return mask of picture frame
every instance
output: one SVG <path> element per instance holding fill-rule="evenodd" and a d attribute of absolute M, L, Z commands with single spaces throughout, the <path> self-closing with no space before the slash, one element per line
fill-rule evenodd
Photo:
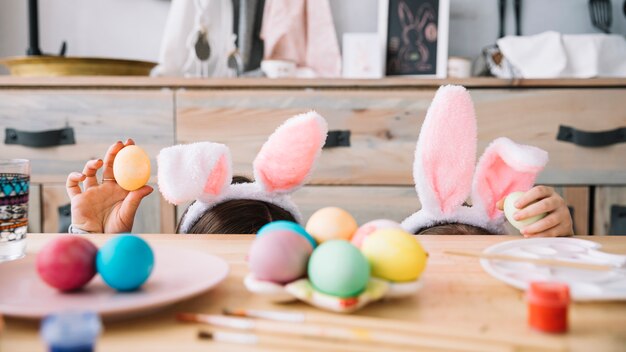
<path fill-rule="evenodd" d="M 429 78 L 446 78 L 447 74 L 450 0 L 379 0 L 378 31 L 380 50 L 384 75 L 389 76 L 405 76 Z"/>

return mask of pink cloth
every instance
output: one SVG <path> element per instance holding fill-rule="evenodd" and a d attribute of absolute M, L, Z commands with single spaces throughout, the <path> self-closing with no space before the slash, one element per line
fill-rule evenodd
<path fill-rule="evenodd" d="M 264 41 L 264 59 L 287 60 L 294 61 L 298 66 L 311 68 L 319 77 L 339 77 L 341 72 L 341 58 L 334 24 L 328 0 L 266 0 L 261 31 L 261 36 Z"/>

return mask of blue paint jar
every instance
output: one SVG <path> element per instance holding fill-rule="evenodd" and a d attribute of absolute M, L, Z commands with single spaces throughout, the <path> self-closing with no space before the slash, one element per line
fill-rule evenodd
<path fill-rule="evenodd" d="M 102 324 L 98 315 L 94 312 L 87 311 L 85 312 L 64 312 L 52 314 L 48 316 L 43 320 L 40 333 L 42 338 L 48 346 L 50 352 L 90 352 L 94 351 L 95 341 L 100 334 L 102 329 Z"/>

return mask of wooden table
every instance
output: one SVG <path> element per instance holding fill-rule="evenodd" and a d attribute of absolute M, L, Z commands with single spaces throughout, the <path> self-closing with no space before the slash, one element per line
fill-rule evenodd
<path fill-rule="evenodd" d="M 376 303 L 361 310 L 356 315 L 390 318 L 442 326 L 452 331 L 473 331 L 477 333 L 506 334 L 565 350 L 590 351 L 626 351 L 626 302 L 573 303 L 570 310 L 570 332 L 560 336 L 545 335 L 529 329 L 526 322 L 526 307 L 523 292 L 504 284 L 485 273 L 476 259 L 443 255 L 442 250 L 464 250 L 479 251 L 495 243 L 516 239 L 512 236 L 420 236 L 419 239 L 431 255 L 423 278 L 425 286 L 415 297 L 394 301 Z M 192 248 L 222 257 L 232 266 L 228 279 L 210 292 L 174 305 L 150 315 L 117 322 L 105 322 L 105 330 L 97 345 L 97 351 L 198 351 L 217 350 L 221 351 L 276 350 L 281 346 L 260 346 L 256 348 L 245 346 L 202 341 L 197 339 L 198 326 L 177 323 L 174 317 L 177 312 L 196 312 L 219 313 L 223 307 L 238 308 L 279 309 L 320 312 L 303 303 L 276 305 L 264 301 L 245 290 L 242 280 L 247 271 L 245 257 L 253 237 L 241 235 L 144 235 L 143 237 L 153 244 Z M 41 351 L 45 349 L 38 336 L 38 322 L 11 318 L 6 318 L 6 327 L 0 338 L 0 351 Z M 586 238 L 603 244 L 607 252 L 626 254 L 626 237 L 593 236 Z M 37 252 L 54 234 L 29 234 L 28 252 Z M 101 245 L 110 235 L 91 235 L 91 239 Z M 198 268 L 198 274 L 202 275 L 202 268 Z"/>

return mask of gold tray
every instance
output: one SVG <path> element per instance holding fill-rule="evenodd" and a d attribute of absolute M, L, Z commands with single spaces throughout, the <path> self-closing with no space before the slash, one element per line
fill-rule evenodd
<path fill-rule="evenodd" d="M 152 68 L 156 66 L 156 63 L 143 61 L 100 58 L 72 57 L 48 56 L 29 56 L 27 57 L 12 57 L 0 59 L 0 63 L 8 68 L 11 75 L 27 77 L 56 76 L 95 76 L 99 75 L 114 76 L 148 76 Z"/>

